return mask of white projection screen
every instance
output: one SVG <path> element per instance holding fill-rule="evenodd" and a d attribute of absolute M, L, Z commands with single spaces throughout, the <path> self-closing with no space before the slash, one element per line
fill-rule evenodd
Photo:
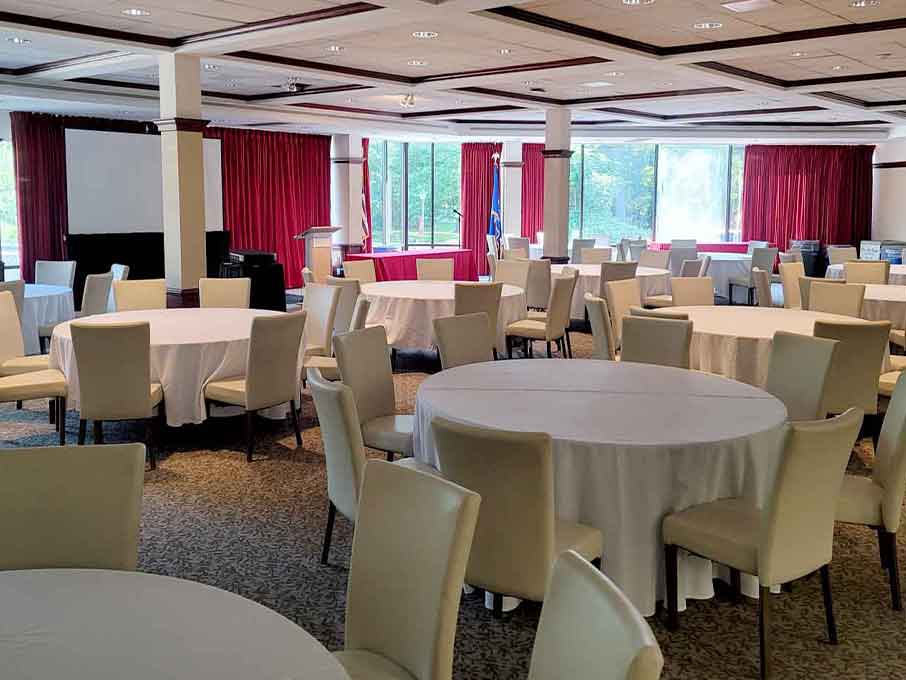
<path fill-rule="evenodd" d="M 72 129 L 66 131 L 66 155 L 69 232 L 75 234 L 89 234 L 163 232 L 161 158 L 160 137 L 156 135 L 93 131 Z M 221 170 L 221 140 L 204 139 L 204 158 L 206 231 L 223 230 L 223 216 Z"/>

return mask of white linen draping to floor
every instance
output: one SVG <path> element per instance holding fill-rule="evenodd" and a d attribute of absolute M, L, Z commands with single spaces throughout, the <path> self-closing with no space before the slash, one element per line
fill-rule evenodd
<path fill-rule="evenodd" d="M 585 319 L 585 306 L 584 297 L 585 293 L 590 293 L 596 296 L 599 295 L 600 269 L 601 264 L 570 264 L 568 265 L 551 265 L 552 276 L 561 274 L 564 267 L 569 267 L 579 270 L 579 277 L 574 293 L 571 306 L 571 319 Z M 667 294 L 670 290 L 670 270 L 647 267 L 638 267 L 636 277 L 639 281 L 643 300 L 648 296 Z"/>
<path fill-rule="evenodd" d="M 903 329 L 906 325 L 906 285 L 887 285 L 867 284 L 862 309 L 862 317 L 867 320 L 878 321 L 890 321 L 894 329 Z"/>
<path fill-rule="evenodd" d="M 519 431 L 549 433 L 553 440 L 556 509 L 558 517 L 595 526 L 604 533 L 603 569 L 646 617 L 655 613 L 655 602 L 664 596 L 663 546 L 660 526 L 663 515 L 700 503 L 742 494 L 763 503 L 774 479 L 786 409 L 779 400 L 754 387 L 703 373 L 650 365 L 588 360 L 544 360 L 501 361 L 460 367 L 428 377 L 417 390 L 415 456 L 437 468 L 438 459 L 429 424 L 436 415 L 473 425 Z M 680 598 L 713 597 L 711 562 L 687 555 L 680 566 Z M 746 592 L 758 592 L 753 579 L 747 579 Z"/>
<path fill-rule="evenodd" d="M 906 265 L 902 264 L 898 265 L 891 265 L 888 283 L 892 285 L 906 285 Z M 825 277 L 835 279 L 845 279 L 845 269 L 843 264 L 836 264 L 828 266 Z"/>
<path fill-rule="evenodd" d="M 435 318 L 453 316 L 455 283 L 446 281 L 386 281 L 362 285 L 361 293 L 372 302 L 366 322 L 368 326 L 381 325 L 385 327 L 390 345 L 398 349 L 428 349 L 435 345 L 433 322 Z M 521 288 L 507 284 L 503 286 L 498 317 L 498 327 L 497 348 L 505 348 L 505 329 L 507 325 L 527 317 L 525 293 Z"/>
<path fill-rule="evenodd" d="M 67 287 L 41 284 L 26 284 L 22 314 L 22 331 L 26 355 L 40 354 L 40 346 L 38 332 L 40 326 L 46 326 L 70 320 L 74 317 L 74 302 L 72 289 Z"/>
<path fill-rule="evenodd" d="M 712 277 L 715 293 L 720 296 L 729 298 L 729 279 L 738 277 L 743 278 L 748 276 L 751 266 L 751 256 L 743 253 L 717 252 L 703 252 L 698 254 L 700 259 L 706 255 L 710 256 L 711 260 L 707 276 Z"/>

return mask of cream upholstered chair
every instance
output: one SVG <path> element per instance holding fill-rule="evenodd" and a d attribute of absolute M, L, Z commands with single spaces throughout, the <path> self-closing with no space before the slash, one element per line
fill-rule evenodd
<path fill-rule="evenodd" d="M 600 531 L 592 527 L 557 519 L 554 506 L 554 474 L 550 435 L 543 433 L 512 432 L 469 426 L 438 417 L 431 422 L 441 472 L 445 478 L 481 495 L 482 505 L 466 572 L 466 583 L 493 594 L 493 612 L 497 617 L 501 614 L 504 595 L 539 601 L 543 600 L 555 558 L 564 551 L 574 549 L 587 560 L 595 560 L 599 565 L 603 549 L 603 537 Z"/>
<path fill-rule="evenodd" d="M 539 620 L 527 680 L 561 680 L 565 678 L 598 678 L 602 680 L 659 680 L 663 664 L 663 658 L 658 644 L 648 624 L 624 594 L 603 573 L 571 550 L 561 554 L 555 562 Z"/>
<path fill-rule="evenodd" d="M 465 282 L 454 284 L 454 316 L 479 313 L 485 313 L 488 326 L 487 340 L 489 338 L 495 359 L 498 350 L 497 343 L 499 310 L 503 284 L 499 283 L 484 283 Z M 486 336 L 482 333 L 482 345 Z"/>
<path fill-rule="evenodd" d="M 91 274 L 86 276 L 81 308 L 76 314 L 76 318 L 81 318 L 106 313 L 108 304 L 109 296 L 112 289 L 113 277 L 113 273 L 109 272 L 105 274 Z"/>
<path fill-rule="evenodd" d="M 751 271 L 756 268 L 768 272 L 773 272 L 775 263 L 777 259 L 778 249 L 766 247 L 753 247 L 751 241 L 748 248 L 750 248 L 751 260 L 750 270 L 747 276 L 743 277 L 731 277 L 729 280 L 729 288 L 728 292 L 730 304 L 734 304 L 733 295 L 734 286 L 744 288 L 747 292 L 747 300 L 750 305 L 755 304 L 753 299 L 755 286 Z"/>
<path fill-rule="evenodd" d="M 819 420 L 825 418 L 824 396 L 828 378 L 836 350 L 837 341 L 828 339 L 777 331 L 773 337 L 765 390 L 782 401 L 786 405 L 789 421 Z"/>
<path fill-rule="evenodd" d="M 361 260 L 345 260 L 343 263 L 344 274 L 346 278 L 351 278 L 358 279 L 361 284 L 373 283 L 377 281 L 374 260 L 370 259 L 365 259 Z"/>
<path fill-rule="evenodd" d="M 507 249 L 523 249 L 528 253 L 530 246 L 530 239 L 526 237 L 508 235 L 504 236 Z"/>
<path fill-rule="evenodd" d="M 14 281 L 0 281 L 0 292 L 8 292 L 12 294 L 15 304 L 16 313 L 21 323 L 21 317 L 24 304 L 24 300 L 25 282 L 22 280 L 16 280 Z"/>
<path fill-rule="evenodd" d="M 678 628 L 678 548 L 728 566 L 734 571 L 755 575 L 759 580 L 759 623 L 762 678 L 771 677 L 770 633 L 769 628 L 771 589 L 820 571 L 823 590 L 829 641 L 836 645 L 837 635 L 832 606 L 829 565 L 832 559 L 834 516 L 846 466 L 862 420 L 860 409 L 851 409 L 834 419 L 792 423 L 787 426 L 784 448 L 770 497 L 762 509 L 746 498 L 728 498 L 693 506 L 665 517 L 662 525 L 665 547 L 667 585 L 668 629 Z"/>
<path fill-rule="evenodd" d="M 526 248 L 504 248 L 502 252 L 502 259 L 507 260 L 513 260 L 517 259 L 524 260 L 529 260 L 530 251 Z"/>
<path fill-rule="evenodd" d="M 75 279 L 76 261 L 55 261 L 37 260 L 35 263 L 34 276 L 35 284 L 40 284 L 58 286 L 69 288 L 73 288 Z"/>
<path fill-rule="evenodd" d="M 865 292 L 865 284 L 832 284 L 825 281 L 813 281 L 809 287 L 809 310 L 861 318 L 862 308 Z"/>
<path fill-rule="evenodd" d="M 584 250 L 594 248 L 597 239 L 586 239 L 578 238 L 572 240 L 570 263 L 573 264 L 582 264 L 584 263 L 582 258 Z"/>
<path fill-rule="evenodd" d="M 697 248 L 697 239 L 671 239 L 671 249 L 676 248 Z"/>
<path fill-rule="evenodd" d="M 622 345 L 620 358 L 621 362 L 629 362 L 653 364 L 688 369 L 690 365 L 690 348 L 693 325 L 691 321 L 671 318 L 662 318 L 644 317 L 630 315 L 622 320 Z"/>
<path fill-rule="evenodd" d="M 418 280 L 452 281 L 454 278 L 454 260 L 451 258 L 421 258 L 416 260 L 417 276 Z"/>
<path fill-rule="evenodd" d="M 753 255 L 756 249 L 765 248 L 769 247 L 770 243 L 767 241 L 752 240 L 748 242 L 747 249 L 747 255 Z"/>
<path fill-rule="evenodd" d="M 341 292 L 339 287 L 331 285 L 314 283 L 306 286 L 302 309 L 306 314 L 304 339 L 304 356 L 330 356 L 331 340 L 334 330 L 334 322 L 339 304 Z"/>
<path fill-rule="evenodd" d="M 306 323 L 306 311 L 294 313 L 266 316 L 258 316 L 253 319 L 244 376 L 211 381 L 205 385 L 204 394 L 206 404 L 215 403 L 242 407 L 246 412 L 246 455 L 248 463 L 253 460 L 254 446 L 254 416 L 257 411 L 286 403 L 290 403 L 290 415 L 298 447 L 302 445 L 296 399 L 298 395 L 298 380 L 297 365 L 301 340 Z"/>
<path fill-rule="evenodd" d="M 685 262 L 690 261 L 698 265 L 694 274 L 687 274 L 691 276 L 697 275 L 700 265 L 698 258 L 696 246 L 674 246 L 668 251 L 668 267 L 673 277 L 682 276 L 683 267 Z"/>
<path fill-rule="evenodd" d="M 876 284 L 889 284 L 890 263 L 887 261 L 861 261 L 851 261 L 844 263 L 845 280 L 847 283 Z"/>
<path fill-rule="evenodd" d="M 111 265 L 110 272 L 112 275 L 112 281 L 119 281 L 126 280 L 129 278 L 130 270 L 130 266 L 121 264 L 115 263 Z M 111 284 L 107 305 L 107 312 L 115 312 L 116 308 L 112 282 Z"/>
<path fill-rule="evenodd" d="M 142 444 L 122 444 L 113 446 L 24 448 L 4 450 L 0 458 L 0 570 L 67 568 L 134 570 L 137 564 L 145 452 Z"/>
<path fill-rule="evenodd" d="M 849 261 L 856 260 L 858 256 L 857 248 L 850 246 L 827 246 L 827 253 L 830 265 L 843 264 Z"/>
<path fill-rule="evenodd" d="M 881 566 L 889 572 L 892 608 L 898 611 L 902 609 L 897 553 L 897 536 L 906 485 L 906 375 L 901 373 L 896 383 L 880 433 L 871 477 L 846 475 L 843 482 L 836 517 L 837 521 L 863 525 L 874 528 L 877 532 L 881 558 Z"/>
<path fill-rule="evenodd" d="M 505 330 L 508 357 L 512 358 L 513 345 L 521 339 L 527 356 L 532 355 L 532 342 L 538 340 L 546 343 L 548 357 L 552 356 L 551 343 L 556 341 L 562 357 L 569 357 L 566 341 L 566 328 L 569 323 L 569 318 L 572 295 L 575 285 L 575 277 L 558 276 L 553 278 L 547 312 L 544 320 L 528 318 L 508 324 Z"/>
<path fill-rule="evenodd" d="M 227 308 L 248 309 L 250 305 L 250 296 L 251 278 L 199 278 L 199 294 L 200 308 Z"/>
<path fill-rule="evenodd" d="M 604 299 L 586 293 L 584 297 L 585 305 L 593 336 L 593 345 L 592 358 L 600 360 L 616 360 L 616 355 L 613 336 L 613 328 L 607 304 Z"/>
<path fill-rule="evenodd" d="M 304 359 L 304 365 L 306 370 L 303 375 L 307 375 L 309 369 L 317 369 L 326 380 L 340 380 L 340 376 L 336 358 L 334 356 L 306 355 Z M 370 305 L 370 300 L 360 295 L 356 301 L 347 331 L 353 331 L 360 330 L 365 328 Z"/>
<path fill-rule="evenodd" d="M 524 260 L 502 260 L 497 262 L 496 270 L 492 281 L 516 286 L 527 291 L 530 268 L 530 261 Z"/>
<path fill-rule="evenodd" d="M 698 276 L 703 277 L 708 276 L 712 259 L 711 256 L 706 254 L 700 258 L 701 262 L 699 271 Z"/>
<path fill-rule="evenodd" d="M 802 308 L 801 294 L 800 289 L 800 279 L 805 276 L 803 263 L 799 261 L 797 262 L 782 262 L 778 265 L 783 292 L 784 308 L 789 309 L 798 309 Z"/>
<path fill-rule="evenodd" d="M 623 318 L 628 315 L 631 307 L 642 307 L 640 283 L 637 278 L 623 280 L 611 281 L 606 282 L 607 300 L 611 315 L 614 331 L 614 339 L 615 347 L 620 347 L 621 343 Z"/>
<path fill-rule="evenodd" d="M 685 278 L 679 277 L 671 280 L 672 294 L 674 306 L 680 307 L 687 306 L 714 306 L 714 293 L 713 280 L 709 277 L 703 277 Z"/>
<path fill-rule="evenodd" d="M 779 262 L 784 263 L 803 262 L 802 253 L 800 249 L 796 248 L 792 248 L 788 251 L 778 253 Z"/>
<path fill-rule="evenodd" d="M 433 328 L 443 370 L 467 364 L 493 361 L 495 352 L 489 329 L 488 315 L 484 312 L 473 313 L 433 319 Z"/>
<path fill-rule="evenodd" d="M 363 439 L 366 446 L 386 452 L 389 460 L 396 454 L 412 456 L 414 419 L 412 415 L 397 415 L 395 391 L 385 328 L 381 325 L 368 328 L 339 335 L 334 338 L 334 349 L 342 381 L 352 389 L 361 424 Z"/>
<path fill-rule="evenodd" d="M 485 254 L 488 264 L 488 270 L 491 280 L 494 280 L 496 275 L 496 270 L 498 259 L 495 253 L 489 252 Z"/>
<path fill-rule="evenodd" d="M 350 328 L 353 315 L 356 304 L 361 292 L 361 284 L 357 279 L 353 279 L 328 276 L 325 281 L 326 285 L 337 286 L 340 290 L 340 294 L 334 318 L 333 327 L 333 334 L 347 332 Z"/>
<path fill-rule="evenodd" d="M 305 287 L 316 282 L 313 271 L 307 266 L 302 268 L 301 272 L 303 281 L 303 286 Z"/>
<path fill-rule="evenodd" d="M 585 248 L 582 250 L 581 261 L 582 264 L 598 264 L 611 261 L 612 257 L 612 248 L 604 248 L 594 247 L 592 248 Z"/>
<path fill-rule="evenodd" d="M 684 260 L 680 268 L 680 277 L 692 277 L 703 276 L 702 271 L 704 259 L 695 258 L 688 260 Z"/>
<path fill-rule="evenodd" d="M 637 306 L 632 306 L 629 310 L 629 315 L 632 316 L 664 319 L 662 318 L 672 319 L 689 320 L 689 315 L 685 312 L 681 312 L 677 311 L 672 308 L 661 308 L 647 309 Z"/>
<path fill-rule="evenodd" d="M 45 370 L 49 369 L 49 357 L 45 355 L 24 356 L 24 342 L 21 328 L 19 312 L 12 292 L 0 290 L 0 377 L 8 376 Z"/>
<path fill-rule="evenodd" d="M 528 267 L 528 276 L 526 289 L 526 304 L 529 309 L 544 309 L 548 303 L 550 295 L 551 283 L 551 262 L 547 259 L 539 259 L 537 260 L 529 260 Z"/>
<path fill-rule="evenodd" d="M 599 286 L 598 297 L 607 300 L 606 284 L 611 281 L 616 281 L 634 279 L 639 265 L 638 262 L 614 262 L 602 263 L 599 279 Z"/>
<path fill-rule="evenodd" d="M 462 585 L 481 501 L 479 495 L 438 477 L 403 466 L 371 459 L 366 465 L 360 498 L 347 588 L 344 650 L 334 654 L 351 679 L 448 680 L 452 677 L 453 649 Z"/>
<path fill-rule="evenodd" d="M 643 267 L 663 269 L 668 269 L 670 251 L 665 251 L 644 249 L 640 254 L 638 260 L 638 266 Z"/>
<path fill-rule="evenodd" d="M 814 277 L 802 276 L 798 278 L 799 290 L 799 297 L 801 309 L 806 310 L 811 309 L 810 302 L 810 289 L 812 283 L 826 283 L 834 285 L 844 285 L 846 281 L 839 279 L 828 279 L 820 277 Z"/>
<path fill-rule="evenodd" d="M 548 315 L 547 305 L 550 301 L 550 287 L 552 278 L 550 274 L 550 262 L 546 260 L 534 261 L 547 263 L 536 269 L 547 276 L 547 283 L 548 299 L 542 302 L 540 298 L 541 290 L 534 290 L 534 301 L 539 302 L 542 309 L 529 309 L 527 313 L 527 319 L 546 322 Z M 571 359 L 572 355 L 570 332 L 570 318 L 572 301 L 579 274 L 578 269 L 570 266 L 565 266 L 556 277 L 572 279 L 573 284 L 570 296 L 570 309 L 566 314 L 565 338 L 567 349 L 566 353 Z M 531 290 L 534 282 L 530 278 L 529 285 Z M 532 276 L 532 265 L 530 261 L 530 277 Z M 540 274 L 537 283 L 541 288 Z"/>
<path fill-rule="evenodd" d="M 166 308 L 167 294 L 166 281 L 162 278 L 152 280 L 125 280 L 113 282 L 113 288 L 116 311 L 150 310 Z"/>
<path fill-rule="evenodd" d="M 151 419 L 157 406 L 159 425 L 164 423 L 163 391 L 161 385 L 151 380 L 150 354 L 150 325 L 147 321 L 110 324 L 94 324 L 83 322 L 71 322 L 70 329 L 79 381 L 79 422 L 78 444 L 85 444 L 88 420 L 94 421 L 94 444 L 103 444 L 103 421 L 144 420 L 150 466 L 156 469 L 156 455 L 151 445 L 152 436 Z"/>
<path fill-rule="evenodd" d="M 761 307 L 774 307 L 771 291 L 771 276 L 769 272 L 756 268 L 752 268 L 752 278 L 755 285 L 757 306 Z"/>
<path fill-rule="evenodd" d="M 699 276 L 703 264 L 703 260 L 696 259 L 683 261 L 680 271 L 679 276 L 674 278 L 690 278 Z M 645 304 L 650 307 L 657 308 L 665 308 L 674 306 L 673 294 L 662 294 L 660 295 L 647 296 L 645 300 Z"/>
<path fill-rule="evenodd" d="M 647 248 L 647 240 L 643 239 L 637 240 L 630 240 L 627 245 L 627 251 L 629 256 L 629 260 L 639 262 L 642 254 Z"/>

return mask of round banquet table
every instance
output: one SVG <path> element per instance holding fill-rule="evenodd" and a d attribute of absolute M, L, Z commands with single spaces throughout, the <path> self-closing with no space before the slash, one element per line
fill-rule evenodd
<path fill-rule="evenodd" d="M 336 659 L 306 631 L 276 612 L 240 596 L 201 583 L 138 572 L 72 569 L 6 571 L 0 574 L 0 651 L 4 680 L 30 680 L 58 678 L 73 680 L 154 680 L 188 678 L 195 680 L 245 680 L 252 678 L 275 680 L 348 680 L 348 676 Z"/>
<path fill-rule="evenodd" d="M 435 345 L 433 323 L 434 318 L 453 316 L 455 282 L 411 280 L 407 281 L 385 281 L 361 285 L 361 292 L 371 303 L 367 319 L 367 326 L 381 325 L 385 327 L 389 344 L 396 349 L 429 349 Z M 527 317 L 525 292 L 517 286 L 503 285 L 498 317 L 497 348 L 505 347 L 505 329 L 507 325 Z"/>
<path fill-rule="evenodd" d="M 892 285 L 906 285 L 906 264 L 893 264 L 890 268 L 888 283 Z M 845 279 L 845 269 L 843 264 L 829 265 L 826 271 L 825 277 L 835 279 Z"/>
<path fill-rule="evenodd" d="M 552 265 L 551 270 L 552 276 L 562 274 L 563 267 L 570 267 L 579 271 L 579 276 L 572 300 L 571 311 L 571 319 L 585 319 L 585 304 L 584 297 L 587 292 L 598 297 L 601 268 L 600 264 L 570 264 L 568 265 Z M 637 270 L 636 277 L 640 284 L 642 300 L 649 296 L 665 294 L 669 292 L 670 270 L 664 269 L 639 266 Z"/>
<path fill-rule="evenodd" d="M 784 331 L 806 335 L 813 335 L 815 320 L 821 320 L 842 323 L 866 323 L 862 319 L 826 313 L 793 309 L 739 306 L 690 306 L 670 308 L 679 313 L 687 313 L 693 324 L 690 363 L 691 368 L 728 377 L 755 386 L 764 386 L 766 382 L 773 336 L 776 331 Z M 886 373 L 889 360 L 886 354 L 884 364 L 880 369 Z"/>
<path fill-rule="evenodd" d="M 729 279 L 738 277 L 743 278 L 748 277 L 751 266 L 751 255 L 742 253 L 720 252 L 700 252 L 699 259 L 706 255 L 712 257 L 707 275 L 712 279 L 715 293 L 723 297 L 729 298 Z"/>
<path fill-rule="evenodd" d="M 97 324 L 145 321 L 150 322 L 151 362 L 151 381 L 162 383 L 167 423 L 171 426 L 203 422 L 206 416 L 203 393 L 205 385 L 212 380 L 244 375 L 245 371 L 252 320 L 257 316 L 281 314 L 275 311 L 243 309 L 200 308 L 186 308 L 119 312 L 88 317 L 83 323 Z M 57 326 L 51 339 L 50 366 L 65 373 L 69 387 L 68 403 L 74 408 L 79 408 L 79 382 L 69 322 Z"/>
<path fill-rule="evenodd" d="M 868 284 L 865 287 L 865 296 L 862 309 L 862 318 L 874 321 L 890 321 L 893 329 L 904 329 L 906 325 L 906 285 L 890 285 Z"/>
<path fill-rule="evenodd" d="M 71 320 L 74 316 L 74 302 L 72 289 L 67 287 L 42 284 L 26 284 L 22 314 L 22 330 L 25 349 L 25 353 L 29 355 L 41 353 L 38 333 L 41 326 L 48 326 Z"/>
<path fill-rule="evenodd" d="M 477 426 L 527 432 L 546 432 L 552 437 L 557 517 L 598 527 L 604 534 L 603 568 L 644 615 L 651 616 L 664 593 L 663 547 L 660 526 L 664 514 L 720 498 L 744 495 L 763 503 L 774 480 L 787 410 L 779 400 L 754 387 L 704 373 L 651 365 L 589 360 L 534 360 L 502 361 L 462 366 L 430 376 L 419 387 L 416 406 L 415 456 L 422 461 L 439 468 L 430 423 L 436 415 Z M 713 596 L 711 564 L 685 554 L 680 579 L 681 597 L 707 598 Z"/>

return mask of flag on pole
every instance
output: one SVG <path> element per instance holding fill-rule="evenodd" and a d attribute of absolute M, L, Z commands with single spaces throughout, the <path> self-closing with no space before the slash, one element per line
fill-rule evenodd
<path fill-rule="evenodd" d="M 500 170 L 499 163 L 500 153 L 494 153 L 492 157 L 493 167 L 493 185 L 490 215 L 488 227 L 488 234 L 494 237 L 499 250 L 499 246 L 502 235 L 501 206 L 500 208 Z"/>
<path fill-rule="evenodd" d="M 368 214 L 368 209 L 366 195 L 365 191 L 363 189 L 362 196 L 362 245 L 367 247 L 368 241 L 371 235 Z"/>

